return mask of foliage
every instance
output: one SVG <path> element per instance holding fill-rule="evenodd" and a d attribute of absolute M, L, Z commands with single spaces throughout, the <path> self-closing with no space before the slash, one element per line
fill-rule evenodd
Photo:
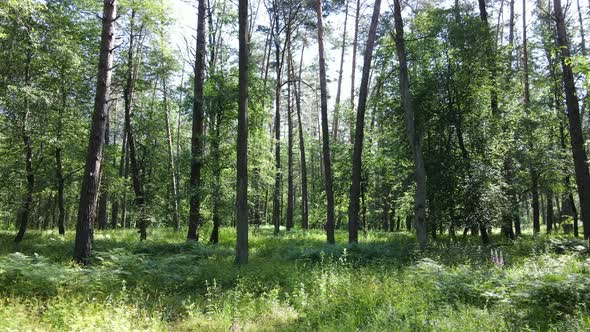
<path fill-rule="evenodd" d="M 327 330 L 341 329 L 382 330 L 394 327 L 399 330 L 442 330 L 491 331 L 532 329 L 537 330 L 583 330 L 589 327 L 590 262 L 589 253 L 578 241 L 559 237 L 540 237 L 509 243 L 496 234 L 497 248 L 507 260 L 504 268 L 491 264 L 488 250 L 469 237 L 456 242 L 444 237 L 420 253 L 411 235 L 403 232 L 391 234 L 373 232 L 364 243 L 349 247 L 324 245 L 322 232 L 295 232 L 278 238 L 271 235 L 273 229 L 263 228 L 251 235 L 251 258 L 249 266 L 239 267 L 233 264 L 233 229 L 223 228 L 219 245 L 206 245 L 183 242 L 178 233 L 162 230 L 152 232 L 148 241 L 138 243 L 131 231 L 100 231 L 96 237 L 96 254 L 90 267 L 82 269 L 70 263 L 71 238 L 61 238 L 50 232 L 36 232 L 19 246 L 9 244 L 10 233 L 1 233 L 0 262 L 0 327 L 4 329 L 151 330 L 227 330 L 235 321 L 245 330 Z M 347 235 L 339 231 L 336 236 L 341 240 Z"/>

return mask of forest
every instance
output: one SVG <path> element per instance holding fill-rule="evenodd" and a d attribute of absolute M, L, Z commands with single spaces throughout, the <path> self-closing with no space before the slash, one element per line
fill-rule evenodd
<path fill-rule="evenodd" d="M 590 143 L 590 64 L 586 40 L 590 25 L 590 0 L 0 0 L 0 331 L 590 331 Z"/>

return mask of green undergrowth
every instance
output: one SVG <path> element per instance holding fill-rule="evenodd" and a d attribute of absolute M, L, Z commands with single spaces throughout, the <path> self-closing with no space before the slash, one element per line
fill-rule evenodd
<path fill-rule="evenodd" d="M 22 244 L 14 245 L 10 232 L 0 232 L 0 330 L 39 330 L 116 331 L 140 330 L 203 331 L 228 331 L 232 325 L 238 325 L 241 331 L 496 331 L 529 330 L 581 331 L 590 329 L 590 256 L 584 242 L 570 238 L 539 236 L 533 240 L 529 235 L 512 243 L 495 234 L 492 245 L 483 247 L 477 238 L 441 238 L 424 250 L 418 248 L 413 233 L 371 233 L 354 246 L 344 245 L 347 233 L 337 232 L 337 245 L 326 245 L 323 232 L 316 231 L 295 231 L 275 237 L 270 229 L 253 230 L 250 235 L 250 263 L 242 268 L 233 263 L 235 232 L 229 228 L 223 228 L 219 245 L 185 242 L 183 234 L 164 229 L 152 230 L 147 241 L 139 242 L 133 230 L 97 231 L 91 267 L 82 268 L 72 263 L 73 233 L 63 238 L 52 232 L 29 232 Z M 503 257 L 503 264 L 492 263 L 491 251 Z"/>

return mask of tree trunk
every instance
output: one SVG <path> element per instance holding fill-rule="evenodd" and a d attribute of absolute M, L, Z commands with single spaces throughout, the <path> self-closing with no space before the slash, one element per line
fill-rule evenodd
<path fill-rule="evenodd" d="M 175 145 L 177 163 L 176 164 L 176 173 L 177 185 L 178 185 L 177 189 L 179 193 L 178 198 L 178 204 L 180 210 L 180 194 L 182 185 L 181 180 L 182 180 L 181 175 L 182 174 L 181 169 L 180 155 L 180 151 L 181 127 L 182 111 L 184 103 L 184 93 L 181 92 L 179 98 L 178 113 L 177 115 L 178 117 L 176 125 L 176 147 Z M 181 76 L 181 87 L 185 86 L 184 85 L 184 78 L 185 72 L 184 70 L 185 66 L 185 62 L 183 61 L 182 71 Z M 184 191 L 186 194 L 186 189 Z"/>
<path fill-rule="evenodd" d="M 532 202 L 531 206 L 533 211 L 533 232 L 536 234 L 540 232 L 540 205 L 538 189 L 538 176 L 535 172 L 531 170 L 531 175 L 530 173 L 532 183 L 531 188 L 532 198 Z"/>
<path fill-rule="evenodd" d="M 19 229 L 14 241 L 17 243 L 21 242 L 24 237 L 27 228 L 31 206 L 33 202 L 33 195 L 35 179 L 32 163 L 32 149 L 31 136 L 29 131 L 30 101 L 27 95 L 24 99 L 24 106 L 25 110 L 22 119 L 22 135 L 25 158 L 25 170 L 27 182 L 27 188 L 21 207 L 18 212 L 17 217 L 17 222 Z M 25 86 L 29 87 L 30 81 L 30 69 L 33 55 L 31 50 L 27 50 L 27 55 L 25 67 Z"/>
<path fill-rule="evenodd" d="M 198 0 L 198 7 L 197 39 L 194 75 L 194 97 L 191 148 L 191 164 L 189 224 L 187 240 L 192 241 L 198 241 L 199 237 L 199 229 L 202 222 L 202 218 L 200 209 L 202 193 L 201 171 L 203 160 L 203 136 L 204 104 L 203 95 L 205 60 L 206 53 L 205 28 L 206 6 L 206 0 Z"/>
<path fill-rule="evenodd" d="M 67 97 L 67 91 L 64 85 L 63 87 L 62 94 L 62 106 L 59 110 L 57 128 L 55 156 L 56 160 L 56 180 L 57 192 L 58 218 L 58 231 L 60 235 L 65 235 L 65 217 L 64 194 L 64 180 L 62 162 L 62 145 L 63 117 L 63 113 L 66 109 Z"/>
<path fill-rule="evenodd" d="M 125 130 L 127 134 L 128 156 L 130 165 L 132 184 L 135 196 L 135 204 L 138 210 L 138 223 L 140 240 L 144 240 L 147 238 L 146 223 L 146 219 L 144 213 L 145 198 L 141 182 L 140 171 L 138 162 L 131 116 L 133 104 L 135 81 L 134 44 L 135 40 L 134 23 L 136 14 L 135 10 L 132 9 L 130 26 L 131 25 L 127 65 L 128 69 L 126 81 L 126 85 L 124 89 L 125 115 Z"/>
<path fill-rule="evenodd" d="M 175 169 L 173 154 L 172 150 L 173 148 L 172 135 L 170 123 L 170 118 L 168 106 L 167 93 L 167 86 L 165 78 L 163 81 L 163 98 L 165 118 L 167 134 L 168 162 L 168 167 L 170 182 L 170 187 L 172 191 L 173 219 L 173 224 L 176 232 L 180 229 L 179 215 L 178 206 L 179 208 L 178 188 L 176 176 Z"/>
<path fill-rule="evenodd" d="M 531 179 L 532 208 L 533 210 L 533 231 L 535 234 L 540 232 L 540 218 L 539 203 L 538 180 L 539 174 L 530 161 L 529 162 L 529 172 Z M 529 81 L 528 58 L 527 35 L 527 30 L 526 15 L 523 15 L 523 61 L 524 83 L 524 101 L 525 113 L 529 115 L 530 94 Z M 532 138 L 528 138 L 529 142 L 529 149 L 534 151 L 534 144 Z M 526 10 L 526 0 L 523 0 L 523 10 Z"/>
<path fill-rule="evenodd" d="M 351 85 L 350 108 L 350 143 L 353 144 L 354 134 L 354 128 L 353 124 L 355 103 L 355 86 L 356 64 L 356 57 L 358 45 L 359 26 L 360 18 L 360 13 L 361 1 L 357 0 L 356 6 L 355 21 L 355 27 L 353 41 L 352 61 L 351 76 Z"/>
<path fill-rule="evenodd" d="M 577 210 L 575 204 L 574 198 L 571 189 L 571 183 L 570 176 L 566 175 L 564 179 L 565 188 L 566 192 L 563 202 L 563 208 L 564 212 L 572 217 L 573 221 L 573 228 L 574 236 L 577 237 L 579 236 L 578 218 Z M 563 121 L 560 120 L 560 140 L 561 148 L 564 154 L 567 153 L 566 141 L 565 136 L 565 131 Z"/>
<path fill-rule="evenodd" d="M 108 224 L 108 203 L 109 199 L 108 190 L 108 176 L 106 173 L 106 168 L 108 156 L 105 150 L 103 154 L 104 163 L 105 167 L 101 167 L 100 182 L 99 193 L 98 214 L 97 218 L 98 224 L 98 229 L 106 229 Z M 105 148 L 109 146 L 110 142 L 110 135 L 109 137 L 110 129 L 110 111 L 111 103 L 108 102 L 106 119 L 105 138 L 104 144 Z"/>
<path fill-rule="evenodd" d="M 362 154 L 364 135 L 365 116 L 367 99 L 368 99 L 369 79 L 377 27 L 380 11 L 381 0 L 376 0 L 374 4 L 372 17 L 365 52 L 361 84 L 359 92 L 359 98 L 356 121 L 352 167 L 352 182 L 350 190 L 350 199 L 348 213 L 349 243 L 358 243 L 359 214 L 359 197 L 361 190 L 362 164 Z"/>
<path fill-rule="evenodd" d="M 302 197 L 301 201 L 302 219 L 302 229 L 308 229 L 309 227 L 308 213 L 309 209 L 308 204 L 307 169 L 304 137 L 303 132 L 303 125 L 301 115 L 301 81 L 304 51 L 305 45 L 302 46 L 298 75 L 297 78 L 298 78 L 295 90 L 296 107 L 298 127 L 299 143 L 300 154 L 301 172 L 301 183 Z M 294 69 L 292 65 L 292 69 L 294 73 Z"/>
<path fill-rule="evenodd" d="M 291 93 L 292 87 L 292 83 L 294 79 L 293 75 L 291 75 L 292 71 L 292 59 L 291 44 L 289 40 L 287 44 L 288 59 L 287 64 L 289 79 L 289 83 L 287 83 L 287 119 L 288 131 L 287 135 L 288 149 L 288 156 L 287 197 L 287 207 L 286 230 L 290 231 L 294 223 L 293 219 L 294 217 L 294 199 L 293 166 L 293 132 L 292 109 L 292 98 Z"/>
<path fill-rule="evenodd" d="M 383 231 L 390 231 L 394 229 L 393 225 L 390 224 L 390 220 L 389 211 L 390 213 L 389 191 L 387 188 L 382 198 L 382 214 L 381 218 L 382 226 Z"/>
<path fill-rule="evenodd" d="M 585 35 L 584 28 L 584 24 L 582 12 L 579 0 L 576 0 L 577 4 L 578 15 L 578 19 L 580 28 L 581 48 L 582 54 L 584 55 L 586 54 Z"/>
<path fill-rule="evenodd" d="M 345 17 L 343 29 L 341 48 L 340 63 L 336 98 L 335 103 L 335 108 L 333 118 L 333 125 L 332 132 L 334 142 L 336 142 L 338 138 L 338 132 L 339 122 L 341 103 L 341 90 L 342 86 L 343 70 L 344 58 L 346 46 L 346 41 L 347 25 L 349 5 L 349 1 L 345 0 L 346 2 Z"/>
<path fill-rule="evenodd" d="M 490 81 L 491 85 L 490 94 L 490 102 L 492 114 L 497 115 L 499 114 L 498 103 L 498 98 L 496 88 L 496 64 L 494 48 L 490 33 L 490 26 L 489 26 L 485 0 L 478 0 L 479 7 L 480 13 L 480 18 L 482 22 L 485 29 L 486 36 L 487 56 L 488 68 L 490 72 Z"/>
<path fill-rule="evenodd" d="M 547 201 L 546 222 L 546 230 L 548 235 L 552 232 L 554 223 L 554 217 L 553 219 L 554 214 L 553 203 L 553 193 L 550 189 L 546 194 Z"/>
<path fill-rule="evenodd" d="M 220 162 L 221 158 L 220 153 L 219 146 L 221 138 L 220 133 L 222 115 L 220 106 L 215 115 L 214 124 L 214 133 L 215 137 L 211 140 L 211 153 L 215 162 L 215 166 L 212 172 L 215 183 L 213 188 L 214 192 L 212 197 L 213 203 L 212 213 L 213 227 L 209 242 L 215 244 L 217 244 L 219 240 L 219 229 L 221 224 L 220 207 L 221 185 L 221 171 Z"/>
<path fill-rule="evenodd" d="M 127 134 L 125 129 L 123 128 L 122 134 L 121 151 L 121 155 L 119 163 L 119 175 L 118 173 L 119 178 L 125 178 L 126 174 L 125 170 L 126 162 L 125 163 L 127 152 Z M 121 197 L 117 197 L 113 200 L 112 207 L 112 228 L 116 229 L 119 223 L 119 206 L 124 205 L 124 201 Z M 124 218 L 123 212 L 120 223 L 123 227 L 125 223 Z"/>
<path fill-rule="evenodd" d="M 281 80 L 282 63 L 281 58 L 280 40 L 279 17 L 278 13 L 275 12 L 274 16 L 275 30 L 274 36 L 275 52 L 276 83 L 275 92 L 275 181 L 273 201 L 273 210 L 272 217 L 274 228 L 274 234 L 276 235 L 280 232 L 281 214 L 281 199 L 282 195 L 281 188 L 282 177 L 281 170 L 280 145 L 280 114 Z"/>
<path fill-rule="evenodd" d="M 327 241 L 330 245 L 335 243 L 334 230 L 334 205 L 333 182 L 331 163 L 331 158 L 329 142 L 330 138 L 329 135 L 327 105 L 327 87 L 326 70 L 324 44 L 324 37 L 322 11 L 322 0 L 316 0 L 317 23 L 318 37 L 319 69 L 321 97 L 321 118 L 323 155 L 325 179 L 325 186 L 327 202 L 327 217 L 325 227 L 327 237 Z"/>
<path fill-rule="evenodd" d="M 405 46 L 403 34 L 403 24 L 401 15 L 400 0 L 394 0 L 394 15 L 396 35 L 396 45 L 400 69 L 400 86 L 402 105 L 404 110 L 407 135 L 410 145 L 413 151 L 414 167 L 414 174 L 416 186 L 414 205 L 414 222 L 420 247 L 425 247 L 428 240 L 426 214 L 426 172 L 422 154 L 421 139 L 416 127 L 416 123 L 412 99 L 409 87 L 409 81 L 405 50 Z"/>
<path fill-rule="evenodd" d="M 563 14 L 560 0 L 554 0 L 555 15 L 557 20 L 558 38 L 558 45 L 561 50 L 561 60 L 568 117 L 571 146 L 574 162 L 576 180 L 580 204 L 581 215 L 584 231 L 584 239 L 590 238 L 590 175 L 587 164 L 588 160 L 584 145 L 584 138 L 582 132 L 582 126 L 580 118 L 579 108 L 572 68 L 566 63 L 570 57 L 570 52 L 567 37 L 564 14 Z"/>
<path fill-rule="evenodd" d="M 127 188 L 125 188 L 122 199 L 121 222 L 121 224 L 123 228 L 128 228 L 130 227 L 130 223 L 128 222 L 127 215 L 127 209 L 128 205 L 127 198 Z M 125 166 L 124 167 L 124 172 L 123 176 L 126 183 L 127 182 L 129 175 L 130 162 L 129 161 L 129 147 L 127 146 L 126 148 L 125 157 L 123 161 Z M 125 134 L 126 137 L 127 135 L 126 130 L 124 128 Z"/>
<path fill-rule="evenodd" d="M 515 14 L 514 10 L 515 0 L 510 0 L 510 11 L 509 32 L 509 54 L 510 64 L 509 62 L 510 68 L 508 69 L 512 69 L 513 61 L 514 36 L 515 18 Z"/>
<path fill-rule="evenodd" d="M 509 201 L 508 211 L 504 211 L 502 217 L 502 233 L 508 238 L 514 240 L 516 236 L 513 227 L 518 221 L 519 215 L 518 217 L 519 206 L 515 188 L 514 187 L 514 169 L 513 158 L 511 154 L 507 153 L 504 159 L 504 177 L 507 187 L 504 191 Z M 510 0 L 509 40 L 508 44 L 509 56 L 509 62 L 507 79 L 506 81 L 508 87 L 513 75 L 512 69 L 513 61 L 514 33 L 515 19 L 514 8 L 515 0 Z M 504 133 L 508 130 L 508 126 L 505 127 Z"/>
<path fill-rule="evenodd" d="M 93 219 L 95 215 L 98 195 L 99 179 L 106 128 L 108 100 L 112 69 L 114 40 L 114 21 L 116 17 L 117 0 L 104 0 L 101 41 L 96 92 L 95 102 L 84 174 L 82 182 L 76 229 L 76 234 L 74 252 L 74 260 L 79 263 L 88 264 L 92 249 L 93 233 Z"/>
<path fill-rule="evenodd" d="M 248 59 L 249 55 L 248 16 L 248 0 L 239 0 L 239 8 L 238 12 L 239 26 L 239 86 L 238 119 L 237 154 L 237 189 L 236 198 L 237 216 L 236 220 L 237 230 L 236 263 L 245 265 L 248 261 L 248 163 L 247 159 L 248 143 Z"/>

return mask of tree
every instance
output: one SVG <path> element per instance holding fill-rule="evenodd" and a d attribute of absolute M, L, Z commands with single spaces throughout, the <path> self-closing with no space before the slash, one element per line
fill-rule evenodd
<path fill-rule="evenodd" d="M 561 4 L 561 0 L 554 0 L 554 7 L 557 26 L 557 39 L 561 54 L 562 78 L 565 92 L 571 147 L 574 163 L 576 181 L 580 205 L 581 218 L 584 228 L 584 239 L 590 239 L 590 174 L 587 164 L 588 160 L 584 145 L 584 140 L 579 110 L 579 106 L 573 74 L 572 67 L 568 62 L 570 58 L 570 51 L 568 42 L 564 15 Z"/>
<path fill-rule="evenodd" d="M 29 96 L 24 96 L 24 110 L 21 121 L 22 125 L 22 139 L 24 147 L 25 161 L 25 168 L 27 184 L 27 190 L 21 207 L 18 213 L 17 222 L 19 226 L 19 230 L 14 241 L 17 243 L 21 242 L 26 231 L 31 207 L 33 199 L 33 194 L 35 183 L 35 176 L 32 163 L 33 153 L 32 149 L 31 136 L 29 131 L 30 113 L 30 100 Z M 28 87 L 30 83 L 30 70 L 33 54 L 31 48 L 31 42 L 29 39 L 28 43 L 29 47 L 26 54 L 24 81 L 25 86 Z M 29 31 L 30 27 L 26 30 Z"/>
<path fill-rule="evenodd" d="M 96 211 L 103 149 L 105 139 L 109 88 L 111 83 L 111 74 L 113 58 L 114 38 L 114 22 L 116 15 L 117 0 L 104 0 L 102 22 L 102 29 L 95 102 L 84 173 L 82 182 L 78 213 L 74 251 L 74 260 L 79 263 L 88 264 L 92 249 L 93 233 L 93 221 Z"/>
<path fill-rule="evenodd" d="M 170 122 L 170 115 L 168 107 L 168 102 L 167 98 L 168 94 L 166 79 L 165 77 L 162 82 L 163 86 L 163 100 L 165 120 L 166 125 L 167 141 L 168 163 L 169 174 L 170 182 L 170 188 L 172 192 L 173 221 L 174 228 L 177 232 L 180 229 L 178 195 L 178 190 L 173 153 L 173 149 L 172 134 Z"/>
<path fill-rule="evenodd" d="M 343 74 L 343 70 L 344 58 L 346 46 L 347 26 L 348 16 L 349 4 L 348 0 L 345 0 L 345 19 L 343 25 L 342 41 L 341 46 L 340 62 L 340 66 L 338 74 L 338 82 L 334 114 L 333 119 L 333 123 L 332 132 L 333 140 L 336 142 L 338 138 L 338 131 L 340 114 L 341 102 L 341 94 Z"/>
<path fill-rule="evenodd" d="M 135 45 L 136 40 L 143 32 L 143 25 L 137 32 L 134 27 L 136 15 L 136 9 L 132 7 L 131 11 L 130 30 L 129 47 L 127 57 L 127 68 L 126 81 L 124 91 L 125 117 L 125 130 L 127 139 L 128 151 L 128 157 L 131 173 L 132 186 L 135 194 L 135 205 L 138 209 L 138 224 L 140 240 L 145 240 L 147 237 L 147 220 L 145 214 L 145 194 L 140 173 L 140 166 L 138 160 L 138 155 L 135 138 L 134 129 L 132 122 L 132 113 L 135 94 L 135 89 L 137 68 L 135 46 L 139 50 L 140 47 Z"/>
<path fill-rule="evenodd" d="M 102 167 L 100 177 L 99 198 L 98 207 L 97 224 L 99 229 L 106 229 L 108 224 L 108 207 L 109 195 L 108 191 L 109 181 L 107 173 L 105 170 L 106 167 Z M 107 108 L 107 114 L 105 134 L 105 150 L 107 150 L 110 143 L 110 113 L 113 103 L 109 103 L 109 105 Z M 108 156 L 105 152 L 103 156 L 105 160 L 105 166 L 108 165 Z"/>
<path fill-rule="evenodd" d="M 322 138 L 322 146 L 325 182 L 325 191 L 327 203 L 327 214 L 325 226 L 327 237 L 327 242 L 331 244 L 335 244 L 334 231 L 334 202 L 333 183 L 330 148 L 330 138 L 328 125 L 327 102 L 328 97 L 327 92 L 326 67 L 324 45 L 324 36 L 322 12 L 322 4 L 321 0 L 316 0 L 317 26 L 320 83 L 321 103 L 321 116 Z"/>
<path fill-rule="evenodd" d="M 353 143 L 353 122 L 355 107 L 355 89 L 356 63 L 356 57 L 358 45 L 359 27 L 360 20 L 360 16 L 361 0 L 357 0 L 356 5 L 356 11 L 355 16 L 353 44 L 352 56 L 351 75 L 351 84 L 350 107 L 351 116 L 350 127 L 350 142 Z"/>
<path fill-rule="evenodd" d="M 309 229 L 309 221 L 308 186 L 307 170 L 305 146 L 303 131 L 303 125 L 301 117 L 301 77 L 305 44 L 302 47 L 299 68 L 295 90 L 296 107 L 300 154 L 301 172 L 301 191 L 302 189 L 301 208 L 302 218 L 301 223 L 302 229 Z M 291 66 L 291 69 L 294 73 L 294 66 Z M 295 76 L 293 72 L 292 76 Z"/>
<path fill-rule="evenodd" d="M 280 41 L 280 30 L 278 8 L 278 1 L 274 1 L 274 13 L 273 17 L 274 25 L 274 30 L 273 37 L 275 48 L 275 63 L 276 75 L 275 98 L 275 108 L 274 123 L 275 139 L 274 143 L 275 151 L 275 179 L 273 201 L 273 206 L 272 219 L 274 227 L 274 235 L 278 234 L 280 230 L 281 216 L 281 199 L 282 195 L 281 188 L 282 175 L 281 170 L 280 145 L 280 126 L 281 84 L 281 77 L 284 54 L 281 50 Z"/>
<path fill-rule="evenodd" d="M 399 0 L 394 0 L 394 16 L 396 36 L 396 46 L 399 63 L 400 88 L 402 107 L 404 111 L 407 137 L 411 148 L 414 161 L 414 175 L 416 187 L 414 201 L 414 222 L 420 247 L 425 247 L 428 240 L 426 214 L 426 174 L 422 152 L 421 139 L 416 127 L 416 119 L 410 90 L 405 48 L 403 24 Z"/>
<path fill-rule="evenodd" d="M 533 209 L 533 230 L 535 234 L 540 232 L 539 188 L 538 187 L 539 177 L 538 172 L 529 160 L 529 172 L 531 180 L 532 207 Z M 526 15 L 522 15 L 523 19 L 523 63 L 524 85 L 524 103 L 525 113 L 529 115 L 530 99 L 530 90 L 529 79 L 527 37 L 527 32 Z M 528 146 L 531 151 L 534 149 L 532 138 L 529 138 Z M 523 13 L 526 9 L 526 0 L 523 0 Z"/>
<path fill-rule="evenodd" d="M 203 160 L 203 131 L 204 109 L 203 95 L 204 77 L 206 47 L 205 40 L 205 30 L 206 0 L 198 0 L 197 42 L 195 53 L 194 80 L 194 92 L 191 151 L 190 201 L 189 224 L 187 239 L 190 241 L 198 241 L 199 235 L 199 228 L 202 222 L 201 211 L 202 190 L 201 179 L 201 171 Z"/>
<path fill-rule="evenodd" d="M 248 44 L 249 40 L 248 31 L 248 0 L 240 0 L 238 7 L 239 37 L 239 92 L 238 115 L 237 157 L 236 171 L 237 177 L 236 209 L 237 229 L 236 261 L 239 265 L 248 263 L 248 67 L 249 55 Z"/>
<path fill-rule="evenodd" d="M 380 10 L 381 0 L 376 0 L 373 9 L 373 13 L 365 51 L 363 69 L 361 83 L 359 93 L 355 131 L 352 171 L 352 182 L 350 190 L 350 198 L 348 214 L 349 222 L 349 243 L 354 243 L 358 242 L 359 206 L 359 197 L 361 190 L 362 156 L 364 133 L 365 113 L 368 95 L 369 81 L 371 66 L 377 26 Z"/>
<path fill-rule="evenodd" d="M 287 136 L 288 146 L 287 150 L 288 160 L 287 183 L 287 207 L 286 230 L 290 231 L 294 224 L 293 217 L 294 219 L 294 184 L 293 163 L 293 130 L 292 107 L 292 88 L 293 84 L 292 69 L 292 49 L 291 42 L 290 39 L 287 43 L 287 54 L 288 52 L 287 67 L 289 80 L 287 83 Z"/>

